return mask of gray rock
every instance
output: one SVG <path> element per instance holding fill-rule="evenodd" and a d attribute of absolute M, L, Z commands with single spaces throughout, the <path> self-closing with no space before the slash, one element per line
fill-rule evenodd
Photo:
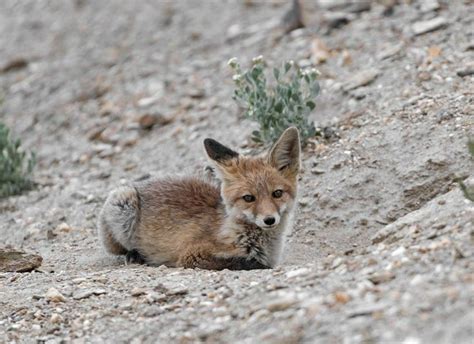
<path fill-rule="evenodd" d="M 434 18 L 429 20 L 416 22 L 412 26 L 412 30 L 415 35 L 421 35 L 430 32 L 434 31 L 447 26 L 448 25 L 448 21 L 443 17 L 436 17 Z"/>
<path fill-rule="evenodd" d="M 293 278 L 301 276 L 304 276 L 309 274 L 311 270 L 307 268 L 298 268 L 300 269 L 292 270 L 286 273 L 286 277 L 290 279 Z"/>
<path fill-rule="evenodd" d="M 361 306 L 357 308 L 349 310 L 347 313 L 347 317 L 350 318 L 361 316 L 367 316 L 371 315 L 376 312 L 380 312 L 386 309 L 388 304 L 384 303 L 372 303 L 374 304 L 369 304 Z"/>
<path fill-rule="evenodd" d="M 404 43 L 400 43 L 388 47 L 382 50 L 377 56 L 377 57 L 379 60 L 383 60 L 389 58 L 398 54 L 402 49 L 404 45 L 402 44 Z"/>
<path fill-rule="evenodd" d="M 28 272 L 33 270 L 41 266 L 43 259 L 41 256 L 34 254 L 28 254 L 24 252 L 19 251 L 7 250 L 0 250 L 0 272 Z"/>
<path fill-rule="evenodd" d="M 365 70 L 358 73 L 352 76 L 343 86 L 343 90 L 347 92 L 354 89 L 370 84 L 372 82 L 379 76 L 380 72 L 379 70 L 375 68 L 370 68 L 372 69 Z"/>
<path fill-rule="evenodd" d="M 96 295 L 100 295 L 105 294 L 108 292 L 104 289 L 87 289 L 83 290 L 80 290 L 73 293 L 73 299 L 78 300 L 89 298 L 91 296 Z"/>
<path fill-rule="evenodd" d="M 311 200 L 309 197 L 303 197 L 298 200 L 298 204 L 303 207 L 304 207 L 310 204 Z"/>
<path fill-rule="evenodd" d="M 368 278 L 371 282 L 377 285 L 378 284 L 389 282 L 395 278 L 395 276 L 392 272 L 384 271 L 386 272 L 376 273 L 372 275 Z"/>
<path fill-rule="evenodd" d="M 436 0 L 422 0 L 420 6 L 420 11 L 424 13 L 425 13 L 438 10 L 440 7 L 440 5 L 438 1 Z"/>
<path fill-rule="evenodd" d="M 354 1 L 348 0 L 339 1 L 325 0 L 318 0 L 319 6 L 325 9 L 333 11 L 341 11 L 353 13 L 358 13 L 370 10 L 371 8 L 371 1 L 361 0 Z"/>
<path fill-rule="evenodd" d="M 314 167 L 316 168 L 312 168 L 311 170 L 311 174 L 312 173 L 316 175 L 320 175 L 325 173 L 327 171 Z"/>
<path fill-rule="evenodd" d="M 59 303 L 60 302 L 65 302 L 66 300 L 66 299 L 63 294 L 60 293 L 56 288 L 52 287 L 51 286 L 45 295 L 45 297 L 48 301 L 53 302 Z"/>
<path fill-rule="evenodd" d="M 146 317 L 154 317 L 162 314 L 165 312 L 162 307 L 154 305 L 149 307 L 143 312 L 143 315 Z"/>
<path fill-rule="evenodd" d="M 276 312 L 285 310 L 299 303 L 299 301 L 296 295 L 291 294 L 287 294 L 280 297 L 267 303 L 265 308 L 271 312 Z"/>
<path fill-rule="evenodd" d="M 459 69 L 456 73 L 459 77 L 464 77 L 472 75 L 474 75 L 474 67 L 470 67 L 472 68 Z"/>

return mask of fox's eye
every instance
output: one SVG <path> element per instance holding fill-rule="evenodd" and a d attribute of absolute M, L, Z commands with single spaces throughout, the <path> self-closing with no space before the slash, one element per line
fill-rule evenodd
<path fill-rule="evenodd" d="M 275 190 L 272 194 L 273 198 L 278 198 L 282 197 L 283 191 L 283 190 L 278 189 L 280 190 Z"/>
<path fill-rule="evenodd" d="M 250 195 L 244 195 L 243 198 L 245 202 L 249 203 L 254 202 L 256 198 L 254 197 L 256 196 Z"/>

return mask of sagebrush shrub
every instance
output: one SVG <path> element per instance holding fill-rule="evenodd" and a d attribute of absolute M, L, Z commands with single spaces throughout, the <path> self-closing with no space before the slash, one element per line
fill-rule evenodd
<path fill-rule="evenodd" d="M 464 184 L 462 180 L 461 179 L 457 179 L 457 183 L 458 182 L 463 193 L 466 198 L 473 202 L 474 202 L 474 190 L 472 187 L 470 188 Z M 473 159 L 474 157 L 474 139 L 470 139 L 468 142 L 468 149 Z"/>
<path fill-rule="evenodd" d="M 35 162 L 34 154 L 30 154 L 28 158 L 26 153 L 20 149 L 21 144 L 20 140 L 13 140 L 10 136 L 10 130 L 2 123 L 0 123 L 0 198 L 2 198 L 18 194 L 25 190 L 32 189 L 33 183 L 30 178 Z"/>
<path fill-rule="evenodd" d="M 315 69 L 302 70 L 294 61 L 285 62 L 280 68 L 273 68 L 273 74 L 274 82 L 270 83 L 267 80 L 265 60 L 260 56 L 252 60 L 252 65 L 250 69 L 243 71 L 235 58 L 230 59 L 228 63 L 235 73 L 233 77 L 236 86 L 233 97 L 245 110 L 246 117 L 259 123 L 260 127 L 259 131 L 254 131 L 252 137 L 254 141 L 266 144 L 274 142 L 282 133 L 286 129 L 291 126 L 295 126 L 299 129 L 303 146 L 307 143 L 308 138 L 312 137 L 317 133 L 314 124 L 308 118 L 310 113 L 316 106 L 314 100 L 320 89 L 317 79 L 318 73 Z"/>

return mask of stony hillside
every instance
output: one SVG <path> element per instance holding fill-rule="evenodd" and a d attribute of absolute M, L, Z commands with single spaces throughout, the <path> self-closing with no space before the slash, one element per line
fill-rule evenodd
<path fill-rule="evenodd" d="M 473 283 L 474 205 L 463 196 L 454 180 L 459 177 L 474 184 L 474 164 L 465 144 L 474 133 L 474 7 L 471 1 L 303 1 L 301 9 L 305 27 L 292 30 L 289 1 L 90 1 L 4 1 L 0 5 L 0 120 L 8 125 L 27 149 L 36 151 L 38 163 L 33 176 L 39 187 L 23 195 L 0 200 L 0 248 L 10 247 L 43 256 L 42 265 L 31 273 L 0 272 L 0 341 L 9 343 L 62 342 L 87 343 L 190 343 L 198 342 L 247 343 L 469 343 L 474 336 Z M 189 270 L 129 265 L 103 254 L 96 236 L 97 215 L 110 189 L 129 181 L 153 175 L 192 173 L 206 164 L 201 141 L 210 136 L 244 152 L 249 151 L 251 133 L 258 125 L 245 119 L 232 99 L 233 83 L 227 60 L 235 55 L 244 65 L 260 54 L 272 65 L 291 58 L 303 66 L 315 66 L 321 73 L 321 92 L 312 118 L 324 131 L 324 137 L 314 138 L 304 151 L 298 208 L 283 263 L 274 270 L 241 272 Z"/>

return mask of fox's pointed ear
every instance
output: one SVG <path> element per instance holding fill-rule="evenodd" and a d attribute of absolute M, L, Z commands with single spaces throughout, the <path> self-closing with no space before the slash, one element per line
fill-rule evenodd
<path fill-rule="evenodd" d="M 207 154 L 209 158 L 215 162 L 220 165 L 224 165 L 231 160 L 238 157 L 238 153 L 232 150 L 221 144 L 214 139 L 206 138 L 204 141 L 204 146 Z"/>
<path fill-rule="evenodd" d="M 282 173 L 284 175 L 290 177 L 296 177 L 300 168 L 300 153 L 301 149 L 300 145 L 299 130 L 295 127 L 291 127 L 286 129 L 271 149 L 268 157 L 269 163 Z"/>

